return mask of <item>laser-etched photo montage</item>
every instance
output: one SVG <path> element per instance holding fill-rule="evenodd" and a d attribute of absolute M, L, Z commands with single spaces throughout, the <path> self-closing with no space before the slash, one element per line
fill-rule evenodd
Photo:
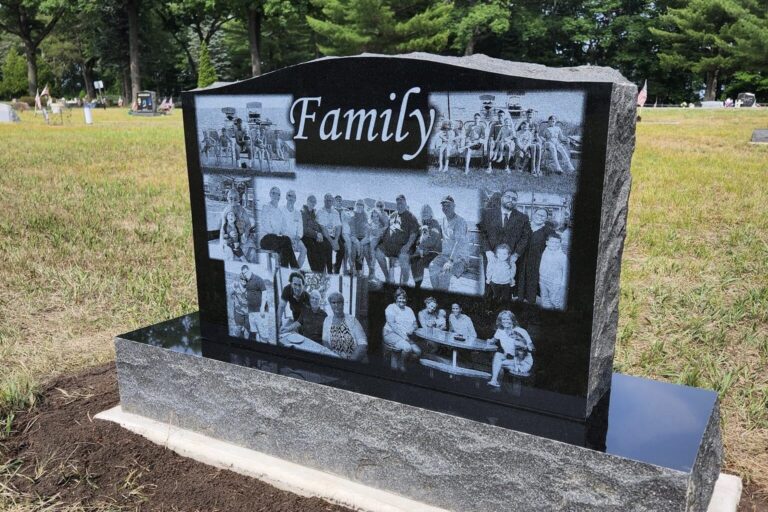
<path fill-rule="evenodd" d="M 278 343 L 282 346 L 305 352 L 336 358 L 361 362 L 368 362 L 368 339 L 365 328 L 367 303 L 367 296 L 360 294 L 360 281 L 354 276 L 336 275 L 308 270 L 300 271 L 282 268 L 278 275 L 279 304 L 277 317 L 279 326 Z"/>
<path fill-rule="evenodd" d="M 374 286 L 387 282 L 409 287 L 441 290 L 464 294 L 482 295 L 480 247 L 477 238 L 477 226 L 481 209 L 481 195 L 477 189 L 426 187 L 424 174 L 394 171 L 368 170 L 357 172 L 326 167 L 301 166 L 294 180 L 264 177 L 257 180 L 257 216 L 261 248 L 265 248 L 263 237 L 271 235 L 281 243 L 267 248 L 281 252 L 282 266 L 333 274 L 364 278 Z"/>
<path fill-rule="evenodd" d="M 534 340 L 544 335 L 548 342 L 560 341 L 550 335 L 545 326 L 518 316 L 505 305 L 491 305 L 480 297 L 464 296 L 424 290 L 410 290 L 390 284 L 369 293 L 369 317 L 370 333 L 375 333 L 376 341 L 372 342 L 371 353 L 391 370 L 404 373 L 428 373 L 433 380 L 447 382 L 455 376 L 466 378 L 485 385 L 482 389 L 517 394 L 524 383 L 529 383 L 535 376 L 536 344 Z M 547 378 L 546 371 L 538 377 Z M 546 346 L 545 353 L 552 351 Z"/>
<path fill-rule="evenodd" d="M 244 177 L 225 173 L 209 171 L 203 174 L 209 258 L 227 261 L 256 261 L 256 252 L 260 249 L 256 220 L 256 208 L 253 178 Z"/>
<path fill-rule="evenodd" d="M 438 121 L 430 142 L 430 185 L 478 188 L 481 192 L 482 207 L 477 228 L 477 237 L 481 259 L 483 295 L 496 304 L 517 300 L 538 305 L 546 309 L 564 310 L 566 305 L 572 209 L 580 171 L 585 94 L 579 91 L 491 92 L 431 93 L 430 104 L 438 111 Z"/>
<path fill-rule="evenodd" d="M 277 301 L 275 291 L 275 284 L 277 272 L 276 255 L 268 252 L 258 252 L 253 255 L 253 262 L 225 261 L 225 277 L 227 301 L 228 330 L 230 336 L 252 341 L 273 344 L 277 344 L 276 311 Z"/>
<path fill-rule="evenodd" d="M 250 170 L 253 174 L 276 173 L 289 176 L 294 172 L 295 160 L 295 147 L 293 137 L 293 125 L 287 120 L 292 99 L 291 95 L 259 95 L 249 96 L 232 96 L 200 96 L 196 97 L 197 121 L 201 167 L 205 168 Z"/>

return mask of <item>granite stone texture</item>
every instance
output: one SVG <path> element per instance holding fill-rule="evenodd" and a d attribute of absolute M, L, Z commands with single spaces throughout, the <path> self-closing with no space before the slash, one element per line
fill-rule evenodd
<path fill-rule="evenodd" d="M 618 321 L 619 286 L 622 256 L 626 230 L 628 203 L 631 184 L 630 165 L 635 143 L 635 128 L 637 88 L 632 84 L 615 83 L 613 87 L 609 121 L 602 203 L 594 302 L 589 376 L 587 396 L 587 416 L 610 386 Z"/>
<path fill-rule="evenodd" d="M 680 511 L 705 510 L 721 456 L 717 414 L 713 416 L 695 466 L 706 476 L 697 482 L 693 473 L 669 469 L 494 426 L 297 379 L 117 338 L 116 347 L 121 406 L 126 411 L 169 423 L 226 441 L 450 510 L 495 511 L 522 510 Z"/>

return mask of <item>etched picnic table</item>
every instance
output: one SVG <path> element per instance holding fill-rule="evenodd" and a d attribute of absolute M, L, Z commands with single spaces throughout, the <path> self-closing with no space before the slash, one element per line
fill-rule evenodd
<path fill-rule="evenodd" d="M 446 372 L 455 375 L 483 378 L 491 378 L 490 373 L 463 367 L 457 364 L 457 358 L 458 350 L 466 350 L 484 352 L 496 352 L 497 348 L 495 344 L 490 344 L 485 340 L 477 338 L 463 340 L 456 338 L 457 334 L 452 332 L 443 331 L 435 328 L 419 328 L 414 331 L 414 335 L 433 343 L 452 348 L 452 363 L 449 364 L 424 358 L 420 359 L 420 363 L 424 366 Z"/>

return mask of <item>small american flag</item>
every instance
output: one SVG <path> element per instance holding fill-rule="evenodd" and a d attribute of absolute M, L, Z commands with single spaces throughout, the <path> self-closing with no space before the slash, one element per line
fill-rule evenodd
<path fill-rule="evenodd" d="M 42 97 L 48 95 L 50 95 L 49 92 L 48 84 L 47 83 L 40 95 Z"/>
<path fill-rule="evenodd" d="M 643 107 L 647 99 L 647 80 L 645 80 L 643 87 L 638 94 L 637 101 L 637 106 L 639 107 Z"/>

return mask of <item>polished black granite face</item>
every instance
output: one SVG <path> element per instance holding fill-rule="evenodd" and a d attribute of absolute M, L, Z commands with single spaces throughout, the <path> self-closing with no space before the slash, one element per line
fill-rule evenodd
<path fill-rule="evenodd" d="M 197 314 L 191 314 L 119 336 L 125 339 L 197 357 L 206 357 L 312 382 L 366 394 L 410 405 L 486 423 L 601 451 L 613 455 L 684 472 L 691 472 L 706 427 L 717 398 L 714 392 L 618 374 L 613 375 L 611 390 L 585 421 L 581 421 L 549 415 L 382 379 L 325 366 L 207 341 L 200 336 L 199 318 Z"/>

